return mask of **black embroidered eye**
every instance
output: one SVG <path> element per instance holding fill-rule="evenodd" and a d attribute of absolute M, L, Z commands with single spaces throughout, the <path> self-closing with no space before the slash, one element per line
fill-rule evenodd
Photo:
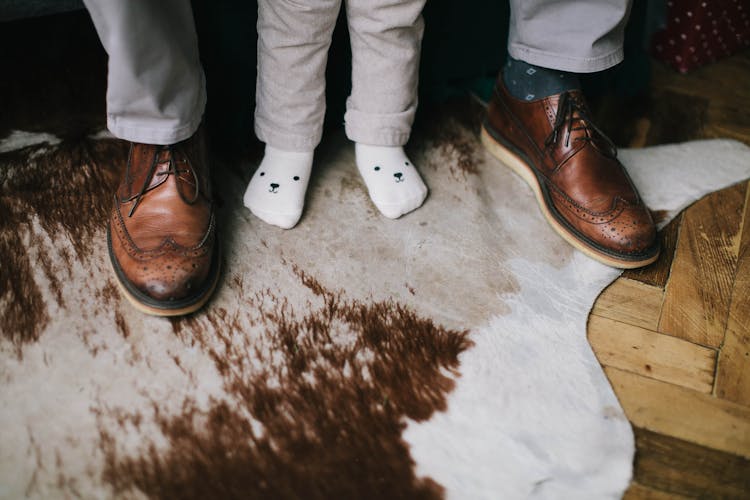
<path fill-rule="evenodd" d="M 409 165 L 409 164 L 408 160 L 406 163 L 405 161 L 405 165 Z"/>
<path fill-rule="evenodd" d="M 293 179 L 294 181 L 298 181 L 300 179 L 299 176 L 294 176 Z"/>
<path fill-rule="evenodd" d="M 262 172 L 258 175 L 263 176 L 265 175 L 265 172 Z"/>
<path fill-rule="evenodd" d="M 380 166 L 375 166 L 374 169 L 375 171 L 379 171 L 380 170 Z"/>

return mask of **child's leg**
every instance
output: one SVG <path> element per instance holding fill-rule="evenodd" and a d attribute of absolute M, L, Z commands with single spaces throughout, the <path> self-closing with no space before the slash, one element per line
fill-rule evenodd
<path fill-rule="evenodd" d="M 406 156 L 402 147 L 408 140 L 416 109 L 420 49 L 424 25 L 421 14 L 425 0 L 408 0 L 397 2 L 390 0 L 346 0 L 346 5 L 352 52 L 352 93 L 348 100 L 345 118 L 347 136 L 357 144 L 355 148 L 357 165 L 375 205 L 387 217 L 396 218 L 421 206 L 427 194 L 427 189 L 412 163 Z"/>
<path fill-rule="evenodd" d="M 308 0 L 298 3 L 281 0 L 258 0 L 258 70 L 256 96 L 255 129 L 258 138 L 266 144 L 265 156 L 250 182 L 244 197 L 244 203 L 256 216 L 269 223 L 285 228 L 292 228 L 300 218 L 312 164 L 313 151 L 321 139 L 325 107 L 325 70 L 327 55 L 341 0 Z"/>

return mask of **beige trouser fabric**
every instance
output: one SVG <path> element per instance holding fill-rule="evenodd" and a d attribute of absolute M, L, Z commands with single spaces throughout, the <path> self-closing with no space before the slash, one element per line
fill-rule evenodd
<path fill-rule="evenodd" d="M 258 37 L 258 69 L 255 122 L 256 133 L 261 140 L 278 149 L 293 151 L 312 151 L 320 141 L 325 110 L 325 70 L 328 49 L 342 0 L 259 0 Z M 354 141 L 366 144 L 389 146 L 403 145 L 408 141 L 416 108 L 420 48 L 424 26 L 421 13 L 426 0 L 344 0 L 352 50 L 352 90 L 344 119 L 347 136 Z"/>
<path fill-rule="evenodd" d="M 154 144 L 170 144 L 191 137 L 201 121 L 206 101 L 204 79 L 199 60 L 194 22 L 189 0 L 84 0 L 109 58 L 107 101 L 108 129 L 121 139 Z M 311 151 L 320 142 L 325 106 L 325 68 L 331 36 L 343 0 L 259 0 L 258 83 L 257 87 L 256 132 L 260 139 L 275 147 L 293 151 Z M 346 134 L 354 141 L 374 145 L 403 145 L 408 139 L 416 108 L 419 55 L 424 26 L 421 14 L 425 0 L 344 0 L 352 48 L 352 93 L 348 99 L 345 117 Z M 630 0 L 512 0 L 508 51 L 515 58 L 543 67 L 575 72 L 600 71 L 621 62 L 624 30 L 630 7 Z"/>
<path fill-rule="evenodd" d="M 194 21 L 189 0 L 84 0 L 103 45 L 109 56 L 107 100 L 107 126 L 116 137 L 130 141 L 154 144 L 171 144 L 188 138 L 195 132 L 202 119 L 206 98 L 203 72 L 200 63 Z"/>
<path fill-rule="evenodd" d="M 624 29 L 630 12 L 630 0 L 511 0 L 511 8 L 508 51 L 512 57 L 542 67 L 578 73 L 586 73 L 604 70 L 621 62 L 623 58 Z"/>

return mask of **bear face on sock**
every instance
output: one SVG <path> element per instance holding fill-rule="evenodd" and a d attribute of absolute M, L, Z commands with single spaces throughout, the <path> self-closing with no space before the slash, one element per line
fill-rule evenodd
<path fill-rule="evenodd" d="M 280 188 L 281 188 L 281 184 L 279 180 L 275 180 L 268 184 L 268 192 L 273 193 L 278 193 Z M 294 175 L 291 179 L 295 182 L 299 182 L 301 178 L 299 175 Z M 266 177 L 266 172 L 261 170 L 258 174 L 259 177 Z"/>
<path fill-rule="evenodd" d="M 313 152 L 289 152 L 281 151 L 267 145 L 263 160 L 253 176 L 248 186 L 243 199 L 244 204 L 257 216 L 266 222 L 287 229 L 293 227 L 301 217 L 305 195 L 310 176 L 313 157 Z"/>
<path fill-rule="evenodd" d="M 391 178 L 397 183 L 405 182 L 406 180 L 405 172 L 406 168 L 398 168 L 401 166 L 396 163 L 388 166 L 391 168 L 385 168 L 379 164 L 374 166 L 372 170 L 384 176 L 383 180 L 387 180 Z M 403 161 L 404 167 L 410 167 L 410 162 L 408 161 Z M 396 170 L 395 173 L 391 171 Z"/>
<path fill-rule="evenodd" d="M 427 194 L 427 189 L 413 164 L 406 155 L 402 147 L 377 146 L 357 144 L 355 146 L 355 154 L 358 169 L 367 186 L 370 197 L 381 213 L 390 218 L 396 218 L 415 209 L 421 205 Z"/>

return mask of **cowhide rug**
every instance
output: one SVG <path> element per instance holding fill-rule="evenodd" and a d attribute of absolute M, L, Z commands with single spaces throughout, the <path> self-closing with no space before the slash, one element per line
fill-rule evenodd
<path fill-rule="evenodd" d="M 381 217 L 371 204 L 355 169 L 352 146 L 340 135 L 329 136 L 319 152 L 304 217 L 296 228 L 287 232 L 261 223 L 240 202 L 253 165 L 214 165 L 226 269 L 216 296 L 200 314 L 172 321 L 140 315 L 118 294 L 107 256 L 104 225 L 117 175 L 112 162 L 125 159 L 126 149 L 104 135 L 67 143 L 50 135 L 16 132 L 0 142 L 0 492 L 0 498 L 140 497 L 173 498 L 603 498 L 621 496 L 630 479 L 634 446 L 630 427 L 586 339 L 586 318 L 596 297 L 619 273 L 575 252 L 546 225 L 526 184 L 482 150 L 472 126 L 456 116 L 447 116 L 412 141 L 412 155 L 432 192 L 423 208 L 395 222 Z M 702 195 L 750 176 L 750 149 L 737 142 L 714 140 L 620 152 L 648 205 L 671 216 Z"/>

